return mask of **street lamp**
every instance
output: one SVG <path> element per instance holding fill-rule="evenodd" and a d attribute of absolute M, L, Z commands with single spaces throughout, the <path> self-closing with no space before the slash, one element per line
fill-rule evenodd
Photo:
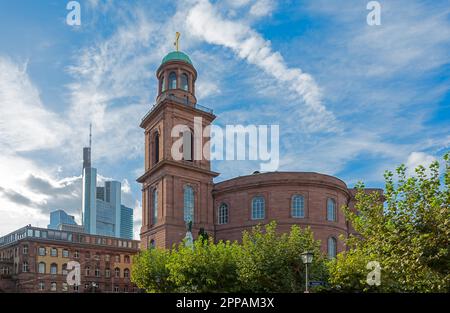
<path fill-rule="evenodd" d="M 313 253 L 306 251 L 305 252 L 301 254 L 302 260 L 305 265 L 305 273 L 306 279 L 305 277 L 306 285 L 305 293 L 309 293 L 308 287 L 309 283 L 308 278 L 308 264 L 311 264 L 313 260 Z"/>

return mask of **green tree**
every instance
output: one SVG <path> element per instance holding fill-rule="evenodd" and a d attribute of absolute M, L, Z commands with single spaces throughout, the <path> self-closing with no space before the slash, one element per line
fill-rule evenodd
<path fill-rule="evenodd" d="M 171 257 L 171 251 L 157 248 L 150 248 L 150 249 L 141 251 L 139 254 L 133 257 L 133 264 L 131 274 L 131 280 L 141 289 L 149 293 L 168 292 L 176 291 L 174 287 L 168 280 L 170 273 L 167 264 Z"/>
<path fill-rule="evenodd" d="M 304 265 L 301 259 L 301 253 L 307 250 L 314 254 L 313 264 L 310 267 L 310 278 L 316 280 L 326 280 L 326 270 L 322 253 L 320 251 L 320 242 L 313 239 L 313 235 L 309 228 L 305 230 L 293 225 L 289 234 L 276 235 L 276 222 L 272 222 L 264 227 L 264 232 L 261 226 L 254 227 L 251 232 L 244 232 L 242 246 L 238 260 L 238 266 L 239 280 L 244 291 L 253 292 L 300 292 L 304 290 L 305 286 L 305 282 Z"/>
<path fill-rule="evenodd" d="M 240 249 L 238 245 L 234 243 L 220 241 L 215 245 L 211 239 L 208 241 L 201 237 L 195 241 L 193 247 L 187 247 L 181 244 L 172 253 L 171 257 L 166 266 L 170 273 L 169 281 L 178 292 L 227 292 L 238 291 L 239 287 L 237 282 L 236 263 L 237 250 Z"/>
<path fill-rule="evenodd" d="M 135 257 L 132 272 L 132 281 L 140 288 L 148 292 L 295 292 L 300 292 L 304 290 L 304 267 L 300 254 L 306 250 L 314 252 L 314 261 L 311 266 L 310 278 L 320 280 L 326 280 L 326 269 L 324 258 L 320 252 L 320 242 L 314 240 L 310 229 L 302 230 L 296 226 L 292 227 L 291 232 L 280 236 L 276 234 L 276 225 L 274 222 L 264 227 L 254 227 L 251 232 L 245 232 L 242 244 L 221 241 L 215 244 L 211 238 L 207 240 L 202 236 L 194 242 L 194 246 L 186 247 L 183 242 L 169 250 L 159 249 L 152 249 L 142 252 Z"/>
<path fill-rule="evenodd" d="M 413 292 L 450 292 L 450 247 L 449 243 L 450 233 L 450 159 L 448 153 L 444 157 L 445 165 L 444 174 L 440 176 L 439 162 L 433 162 L 427 171 L 423 166 L 419 166 L 412 177 L 407 176 L 407 168 L 403 165 L 397 168 L 396 177 L 389 170 L 385 174 L 386 185 L 384 195 L 364 192 L 364 185 L 359 183 L 356 198 L 356 213 L 345 207 L 345 213 L 359 235 L 350 237 L 347 241 L 348 251 L 339 254 L 336 260 L 329 264 L 331 285 L 335 288 L 347 291 Z M 381 285 L 369 286 L 366 281 L 369 270 L 365 267 L 369 261 L 378 261 L 381 266 Z"/>

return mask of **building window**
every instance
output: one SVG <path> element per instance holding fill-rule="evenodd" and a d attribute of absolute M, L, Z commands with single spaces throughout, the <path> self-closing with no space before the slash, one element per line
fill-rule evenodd
<path fill-rule="evenodd" d="M 63 275 L 67 275 L 68 273 L 67 268 L 67 264 L 66 263 L 62 265 L 62 273 Z"/>
<path fill-rule="evenodd" d="M 115 270 L 115 276 L 116 278 L 120 278 L 120 269 L 119 268 L 115 268 L 114 272 Z"/>
<path fill-rule="evenodd" d="M 26 255 L 28 254 L 28 245 L 24 245 L 23 248 L 23 254 Z"/>
<path fill-rule="evenodd" d="M 228 205 L 224 203 L 223 203 L 219 206 L 218 219 L 219 219 L 218 222 L 220 224 L 226 224 L 228 223 L 229 213 Z"/>
<path fill-rule="evenodd" d="M 55 275 L 57 274 L 57 264 L 53 263 L 52 262 L 50 270 L 50 274 Z"/>
<path fill-rule="evenodd" d="M 79 286 L 78 285 L 74 285 L 73 287 L 73 291 L 78 292 L 79 290 Z"/>
<path fill-rule="evenodd" d="M 330 221 L 336 221 L 336 203 L 334 199 L 330 198 L 328 198 L 327 201 L 327 220 Z"/>
<path fill-rule="evenodd" d="M 155 247 L 155 240 L 153 239 L 151 240 L 150 241 L 150 249 L 156 248 Z"/>
<path fill-rule="evenodd" d="M 111 272 L 110 274 L 110 269 L 106 269 L 105 272 L 105 276 L 106 278 L 110 278 L 111 274 L 110 276 Z"/>
<path fill-rule="evenodd" d="M 115 293 L 119 292 L 119 286 L 114 286 L 114 292 L 117 292 Z"/>
<path fill-rule="evenodd" d="M 292 198 L 292 217 L 297 218 L 303 218 L 305 217 L 304 206 L 304 197 L 300 195 L 294 195 Z"/>
<path fill-rule="evenodd" d="M 66 249 L 65 248 L 62 252 L 63 257 L 65 258 L 69 258 L 69 251 Z"/>
<path fill-rule="evenodd" d="M 99 268 L 95 268 L 95 275 L 96 277 L 100 277 L 100 269 Z"/>
<path fill-rule="evenodd" d="M 85 258 L 88 259 L 91 257 L 90 253 L 88 250 L 85 254 Z"/>
<path fill-rule="evenodd" d="M 130 270 L 128 269 L 124 269 L 124 278 L 129 278 L 130 276 Z"/>
<path fill-rule="evenodd" d="M 192 187 L 190 186 L 185 186 L 184 189 L 184 220 L 185 222 L 189 222 L 194 221 L 194 191 Z"/>
<path fill-rule="evenodd" d="M 110 255 L 106 254 L 108 255 L 105 255 L 105 262 L 109 262 L 110 260 Z"/>
<path fill-rule="evenodd" d="M 328 240 L 328 248 L 327 246 L 328 256 L 330 258 L 335 258 L 337 254 L 337 242 L 336 238 L 332 237 L 329 237 Z"/>
<path fill-rule="evenodd" d="M 43 274 L 47 273 L 46 272 L 46 264 L 44 262 L 40 262 L 38 265 L 38 273 Z"/>
<path fill-rule="evenodd" d="M 74 252 L 74 258 L 79 258 L 79 251 L 77 250 L 75 251 Z"/>
<path fill-rule="evenodd" d="M 67 292 L 68 290 L 68 284 L 65 282 L 63 282 L 62 285 L 62 290 L 63 292 Z"/>
<path fill-rule="evenodd" d="M 171 72 L 169 75 L 169 89 L 176 89 L 177 87 L 177 79 L 176 74 L 175 72 Z"/>
<path fill-rule="evenodd" d="M 153 204 L 152 202 L 153 209 L 152 207 L 153 213 L 153 224 L 156 224 L 158 220 L 158 192 L 157 188 L 154 188 L 152 194 Z"/>
<path fill-rule="evenodd" d="M 188 79 L 188 75 L 184 73 L 181 76 L 181 88 L 186 91 L 190 90 L 189 89 L 189 85 L 188 84 L 189 80 Z"/>
<path fill-rule="evenodd" d="M 129 264 L 130 262 L 130 256 L 126 255 L 124 257 L 124 263 L 125 263 Z"/>
<path fill-rule="evenodd" d="M 46 255 L 46 251 L 45 247 L 39 247 L 39 251 L 38 252 L 39 256 L 44 256 Z"/>
<path fill-rule="evenodd" d="M 265 202 L 264 197 L 260 196 L 256 196 L 258 197 L 254 197 L 252 201 L 252 218 L 253 220 L 264 219 L 265 217 Z"/>
<path fill-rule="evenodd" d="M 159 152 L 160 141 L 159 143 L 160 136 L 158 132 L 156 132 L 154 136 L 154 164 L 157 164 L 159 161 L 160 150 Z"/>
<path fill-rule="evenodd" d="M 88 266 L 89 267 L 85 267 L 85 276 L 90 276 L 90 267 Z"/>
<path fill-rule="evenodd" d="M 120 263 L 120 255 L 116 255 L 115 257 L 115 261 L 116 263 Z"/>
<path fill-rule="evenodd" d="M 53 257 L 57 257 L 58 256 L 58 252 L 57 248 L 51 248 L 51 256 Z"/>
<path fill-rule="evenodd" d="M 45 283 L 41 281 L 40 283 L 39 281 L 39 290 L 41 291 L 45 290 Z"/>
<path fill-rule="evenodd" d="M 52 282 L 51 285 L 51 291 L 57 291 L 57 283 L 56 282 Z"/>
<path fill-rule="evenodd" d="M 24 261 L 22 265 L 23 265 L 22 268 L 22 272 L 26 273 L 29 272 L 29 265 L 27 261 Z"/>

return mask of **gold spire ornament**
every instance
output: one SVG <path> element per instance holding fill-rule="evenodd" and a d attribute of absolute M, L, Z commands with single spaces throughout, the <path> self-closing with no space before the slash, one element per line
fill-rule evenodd
<path fill-rule="evenodd" d="M 176 48 L 177 53 L 179 50 L 179 39 L 181 34 L 178 32 L 176 32 L 176 38 L 174 44 L 174 45 Z"/>

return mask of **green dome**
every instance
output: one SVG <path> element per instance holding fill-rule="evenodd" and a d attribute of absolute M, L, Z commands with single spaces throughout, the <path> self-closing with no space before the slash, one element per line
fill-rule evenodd
<path fill-rule="evenodd" d="M 173 51 L 168 54 L 163 58 L 162 63 L 163 64 L 170 61 L 182 61 L 188 63 L 192 65 L 192 63 L 189 57 L 189 56 L 182 52 L 178 51 Z"/>

